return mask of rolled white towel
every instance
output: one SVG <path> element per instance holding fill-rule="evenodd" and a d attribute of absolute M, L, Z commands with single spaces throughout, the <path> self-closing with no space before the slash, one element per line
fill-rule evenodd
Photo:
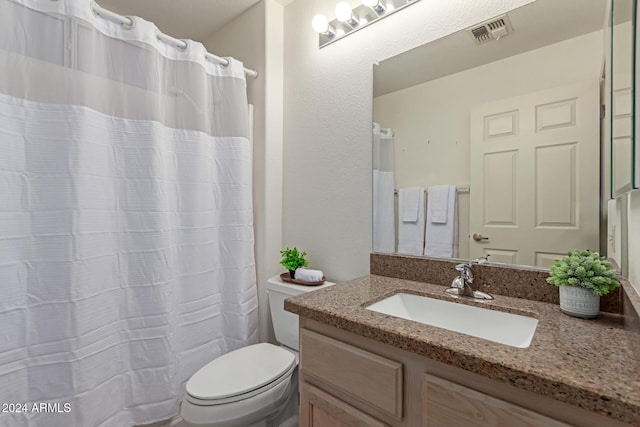
<path fill-rule="evenodd" d="M 295 272 L 295 280 L 298 280 L 308 282 L 317 282 L 322 281 L 323 277 L 323 272 L 319 270 L 315 270 L 302 268 L 298 268 Z"/>

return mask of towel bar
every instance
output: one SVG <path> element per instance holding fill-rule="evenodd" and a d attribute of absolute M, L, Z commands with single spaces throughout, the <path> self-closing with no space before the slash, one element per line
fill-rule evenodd
<path fill-rule="evenodd" d="M 470 187 L 469 185 L 466 185 L 462 186 L 457 186 L 456 189 L 457 194 L 466 193 L 470 193 Z M 398 195 L 398 189 L 394 189 L 394 194 L 397 195 Z M 425 190 L 425 193 L 428 193 L 428 190 Z"/>

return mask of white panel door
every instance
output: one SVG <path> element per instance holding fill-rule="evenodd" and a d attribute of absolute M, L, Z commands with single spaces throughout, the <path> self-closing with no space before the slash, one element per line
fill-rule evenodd
<path fill-rule="evenodd" d="M 632 115 L 632 91 L 631 87 L 618 87 L 619 85 L 628 83 L 628 79 L 620 78 L 614 82 L 615 86 L 612 95 L 611 129 L 612 147 L 612 187 L 613 195 L 619 195 L 632 189 L 632 167 L 629 165 L 633 155 L 632 142 L 633 138 L 632 131 L 633 122 Z"/>
<path fill-rule="evenodd" d="M 599 184 L 600 180 L 599 131 L 599 97 L 598 82 L 578 84 L 501 100 L 473 108 L 471 112 L 471 169 L 470 254 L 472 259 L 491 253 L 491 261 L 548 267 L 557 258 L 576 248 L 599 250 Z"/>

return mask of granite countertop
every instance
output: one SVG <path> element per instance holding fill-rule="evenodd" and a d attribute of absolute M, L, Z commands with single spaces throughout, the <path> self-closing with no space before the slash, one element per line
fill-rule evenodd
<path fill-rule="evenodd" d="M 603 313 L 595 320 L 578 319 L 561 313 L 559 305 L 499 295 L 493 301 L 483 302 L 443 295 L 444 286 L 374 275 L 370 275 L 327 288 L 290 298 L 285 301 L 285 309 L 301 316 L 314 320 L 499 381 L 632 424 L 640 426 L 640 356 L 634 352 L 634 341 L 639 337 L 624 329 L 621 315 Z M 413 293 L 466 304 L 490 306 L 503 311 L 529 315 L 538 319 L 538 325 L 530 347 L 521 349 L 364 309 L 367 305 L 399 292 Z"/>

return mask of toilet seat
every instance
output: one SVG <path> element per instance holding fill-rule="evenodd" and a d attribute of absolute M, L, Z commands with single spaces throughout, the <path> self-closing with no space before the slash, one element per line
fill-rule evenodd
<path fill-rule="evenodd" d="M 196 405 L 205 406 L 220 405 L 243 400 L 264 392 L 275 387 L 290 377 L 297 365 L 296 358 L 292 353 L 277 346 L 267 343 L 261 343 L 239 349 L 226 354 L 209 363 L 195 373 L 186 384 L 186 400 Z"/>

